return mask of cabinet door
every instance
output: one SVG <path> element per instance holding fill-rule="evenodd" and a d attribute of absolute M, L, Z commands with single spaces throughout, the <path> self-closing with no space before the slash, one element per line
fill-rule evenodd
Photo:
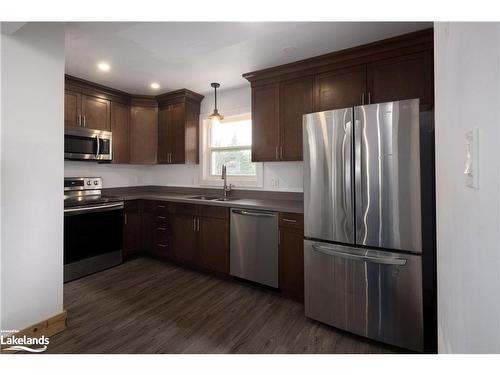
<path fill-rule="evenodd" d="M 186 108 L 184 103 L 180 103 L 171 105 L 170 127 L 171 131 L 171 137 L 172 141 L 170 145 L 171 147 L 171 164 L 181 164 L 185 163 L 185 129 L 186 123 L 185 108 Z"/>
<path fill-rule="evenodd" d="M 170 160 L 169 156 L 171 151 L 172 134 L 171 127 L 171 119 L 172 111 L 170 106 L 163 108 L 159 109 L 158 116 L 158 163 L 164 164 L 168 164 Z"/>
<path fill-rule="evenodd" d="M 188 264 L 196 264 L 198 261 L 198 253 L 197 249 L 198 243 L 197 216 L 177 214 L 173 217 L 173 251 L 176 259 L 181 262 Z"/>
<path fill-rule="evenodd" d="M 65 90 L 64 105 L 64 120 L 65 126 L 80 126 L 79 117 L 81 113 L 81 94 L 77 92 L 69 90 Z"/>
<path fill-rule="evenodd" d="M 280 213 L 279 230 L 279 286 L 284 295 L 302 302 L 304 298 L 304 254 L 303 215 L 297 214 L 292 214 Z"/>
<path fill-rule="evenodd" d="M 124 220 L 123 243 L 123 253 L 124 257 L 130 256 L 140 251 L 141 249 L 141 217 L 138 204 L 138 201 L 127 201 L 124 205 Z"/>
<path fill-rule="evenodd" d="M 202 217 L 200 220 L 200 239 L 201 243 L 200 250 L 200 262 L 202 267 L 214 271 L 227 274 L 229 273 L 229 223 L 228 219 Z"/>
<path fill-rule="evenodd" d="M 130 164 L 155 164 L 157 159 L 158 138 L 158 128 L 157 123 L 158 119 L 157 114 L 158 112 L 156 107 L 132 107 L 131 111 L 130 134 Z"/>
<path fill-rule="evenodd" d="M 125 164 L 129 162 L 129 140 L 130 142 L 129 133 L 130 129 L 129 124 L 130 110 L 129 106 L 122 104 L 113 102 L 111 105 L 111 130 L 113 135 L 112 144 L 113 157 L 112 162 L 116 164 Z"/>
<path fill-rule="evenodd" d="M 309 76 L 285 82 L 281 84 L 280 99 L 280 119 L 281 131 L 280 160 L 295 161 L 302 161 L 302 118 L 304 114 L 313 112 L 313 78 Z"/>
<path fill-rule="evenodd" d="M 82 95 L 81 106 L 82 106 L 83 126 L 90 129 L 102 130 L 106 131 L 110 131 L 111 127 L 111 116 L 110 101 L 108 100 L 87 95 Z"/>
<path fill-rule="evenodd" d="M 421 105 L 432 105 L 434 100 L 433 75 L 433 65 L 432 52 L 427 51 L 410 55 L 397 57 L 379 61 L 369 64 L 367 70 L 367 77 L 368 91 L 370 95 L 370 103 L 380 103 L 384 102 L 408 99 L 419 98 Z"/>
<path fill-rule="evenodd" d="M 279 113 L 279 88 L 278 84 L 274 84 L 265 86 L 252 88 L 252 162 L 275 161 L 279 160 Z"/>
<path fill-rule="evenodd" d="M 336 70 L 320 74 L 316 76 L 316 88 L 315 111 L 324 111 L 345 108 L 363 104 L 363 98 L 366 104 L 366 98 L 364 98 L 366 85 L 366 65 L 360 65 L 348 68 Z"/>

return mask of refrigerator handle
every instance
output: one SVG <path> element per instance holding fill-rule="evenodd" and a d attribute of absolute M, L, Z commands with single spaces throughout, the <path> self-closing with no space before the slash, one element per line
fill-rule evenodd
<path fill-rule="evenodd" d="M 362 143 L 362 135 L 363 127 L 362 121 L 363 117 L 361 111 L 364 109 L 361 107 L 356 107 L 354 110 L 354 169 L 355 210 L 355 243 L 362 244 L 366 241 L 363 226 L 364 219 L 363 218 L 363 197 L 362 190 L 363 192 L 362 160 L 363 156 Z"/>
<path fill-rule="evenodd" d="M 381 257 L 366 255 L 361 255 L 353 254 L 341 251 L 325 246 L 314 244 L 312 246 L 313 250 L 320 252 L 327 255 L 358 261 L 363 261 L 373 263 L 391 265 L 397 265 L 402 266 L 407 263 L 406 259 L 402 258 L 392 257 Z"/>
<path fill-rule="evenodd" d="M 347 220 L 353 224 L 352 209 L 353 209 L 352 204 L 352 161 L 352 114 L 351 117 L 345 124 L 344 143 L 343 155 L 344 181 L 344 208 L 347 216 Z"/>

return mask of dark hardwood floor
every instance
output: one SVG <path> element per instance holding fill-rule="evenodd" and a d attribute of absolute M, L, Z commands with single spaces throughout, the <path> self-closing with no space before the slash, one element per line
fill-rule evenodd
<path fill-rule="evenodd" d="M 111 269 L 65 284 L 64 304 L 68 314 L 68 326 L 66 330 L 51 338 L 47 353 L 394 353 L 397 349 L 339 331 L 304 317 L 303 305 L 283 298 L 275 293 L 240 281 L 223 279 L 147 258 L 138 258 Z"/>

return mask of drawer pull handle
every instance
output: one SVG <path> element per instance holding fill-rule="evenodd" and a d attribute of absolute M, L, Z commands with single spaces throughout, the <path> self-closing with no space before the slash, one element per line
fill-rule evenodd
<path fill-rule="evenodd" d="M 165 206 L 163 205 L 157 205 L 157 208 L 165 208 Z"/>
<path fill-rule="evenodd" d="M 167 228 L 159 227 L 158 226 L 157 230 L 165 231 L 166 229 Z"/>
<path fill-rule="evenodd" d="M 296 220 L 283 218 L 282 220 L 285 222 L 296 223 L 298 222 Z"/>
<path fill-rule="evenodd" d="M 165 248 L 167 247 L 167 245 L 161 244 L 157 244 L 157 246 Z"/>
<path fill-rule="evenodd" d="M 164 216 L 157 216 L 157 218 L 162 219 L 166 219 L 166 217 Z"/>

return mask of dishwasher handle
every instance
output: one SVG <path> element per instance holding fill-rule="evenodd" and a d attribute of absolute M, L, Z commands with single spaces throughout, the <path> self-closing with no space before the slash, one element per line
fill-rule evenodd
<path fill-rule="evenodd" d="M 312 246 L 313 250 L 323 253 L 327 255 L 335 256 L 347 259 L 363 261 L 380 264 L 395 265 L 405 265 L 407 261 L 403 258 L 380 257 L 365 255 L 358 255 L 345 252 L 341 251 L 328 247 L 315 244 Z"/>
<path fill-rule="evenodd" d="M 266 213 L 257 211 L 237 210 L 232 210 L 233 213 L 241 215 L 259 217 L 276 217 L 276 214 L 270 213 Z"/>

